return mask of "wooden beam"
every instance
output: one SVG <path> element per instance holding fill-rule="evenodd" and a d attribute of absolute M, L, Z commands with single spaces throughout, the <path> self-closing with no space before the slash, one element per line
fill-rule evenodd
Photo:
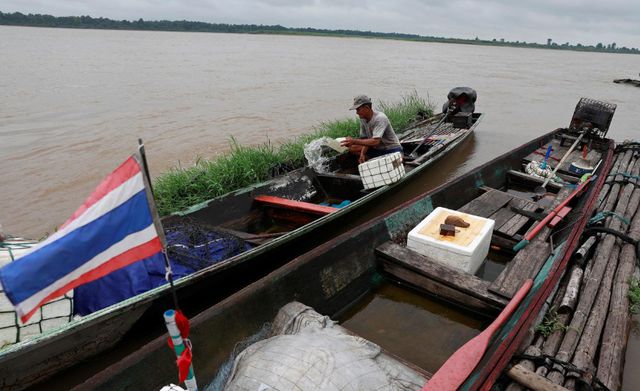
<path fill-rule="evenodd" d="M 512 379 L 529 389 L 536 391 L 569 391 L 569 390 L 552 382 L 548 379 L 533 372 L 519 365 L 516 365 L 507 371 L 507 375 Z"/>
<path fill-rule="evenodd" d="M 544 178 L 539 177 L 522 172 L 513 170 L 509 170 L 507 173 L 509 177 L 509 179 L 516 183 L 523 184 L 533 187 L 541 185 L 544 181 Z M 563 186 L 552 181 L 548 181 L 547 188 L 558 190 Z"/>
<path fill-rule="evenodd" d="M 457 210 L 460 212 L 482 217 L 487 218 L 500 209 L 515 197 L 499 190 L 490 190 L 471 201 Z"/>
<path fill-rule="evenodd" d="M 277 207 L 320 215 L 325 215 L 333 212 L 339 209 L 333 207 L 320 205 L 301 201 L 296 201 L 276 196 L 262 195 L 254 196 L 254 201 L 264 204 Z"/>
<path fill-rule="evenodd" d="M 489 291 L 509 299 L 512 297 L 525 280 L 535 277 L 551 253 L 551 247 L 549 243 L 541 240 L 537 240 L 532 242 L 526 247 L 518 252 L 514 258 L 490 286 Z"/>
<path fill-rule="evenodd" d="M 392 276 L 413 286 L 430 293 L 458 303 L 466 307 L 481 311 L 500 312 L 508 301 L 488 291 L 489 282 L 461 271 L 453 269 L 436 261 L 390 241 L 384 243 L 376 248 L 376 253 L 381 259 L 382 270 Z"/>

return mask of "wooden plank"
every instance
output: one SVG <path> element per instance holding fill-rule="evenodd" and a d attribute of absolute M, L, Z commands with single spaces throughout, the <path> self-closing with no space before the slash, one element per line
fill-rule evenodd
<path fill-rule="evenodd" d="M 329 214 L 337 210 L 337 208 L 309 203 L 307 202 L 291 200 L 285 198 L 266 195 L 259 195 L 254 197 L 254 201 L 272 206 L 293 210 L 322 215 Z"/>
<path fill-rule="evenodd" d="M 494 220 L 494 230 L 499 231 L 501 227 L 515 216 L 517 215 L 517 212 L 512 211 L 510 207 L 521 208 L 524 206 L 526 201 L 518 198 L 513 198 L 509 203 L 499 210 L 492 214 L 489 218 Z"/>
<path fill-rule="evenodd" d="M 511 181 L 522 185 L 529 186 L 533 188 L 540 185 L 544 182 L 544 178 L 539 177 L 532 175 L 519 171 L 513 170 L 509 170 L 507 173 Z M 546 188 L 549 189 L 554 189 L 558 190 L 562 187 L 560 184 L 550 181 L 548 181 Z"/>
<path fill-rule="evenodd" d="M 487 289 L 491 292 L 509 299 L 513 296 L 521 285 L 529 278 L 534 278 L 551 253 L 551 248 L 550 244 L 542 240 L 535 240 L 526 247 L 518 252 L 513 259 L 496 279 Z"/>
<path fill-rule="evenodd" d="M 381 260 L 382 270 L 400 280 L 420 289 L 458 303 L 464 306 L 480 311 L 490 310 L 499 312 L 508 302 L 502 298 L 489 292 L 488 291 L 489 282 L 464 272 L 451 268 L 436 261 L 390 241 L 384 243 L 376 248 L 376 253 Z"/>
<path fill-rule="evenodd" d="M 514 196 L 498 190 L 490 190 L 476 198 L 457 210 L 461 212 L 487 218 L 508 203 Z"/>
<path fill-rule="evenodd" d="M 514 217 L 503 225 L 499 230 L 502 234 L 503 233 L 508 236 L 512 236 L 516 235 L 519 230 L 530 221 L 530 217 L 515 213 Z M 534 211 L 539 208 L 536 203 L 530 202 L 529 203 L 525 202 L 522 206 L 521 209 L 528 211 Z"/>

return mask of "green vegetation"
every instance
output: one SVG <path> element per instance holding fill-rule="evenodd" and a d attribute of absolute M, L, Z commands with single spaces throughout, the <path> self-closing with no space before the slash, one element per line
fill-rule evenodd
<path fill-rule="evenodd" d="M 636 277 L 632 277 L 629 282 L 629 289 L 628 293 L 629 303 L 629 310 L 630 314 L 634 315 L 640 313 L 640 280 Z"/>
<path fill-rule="evenodd" d="M 312 140 L 325 136 L 333 138 L 358 135 L 359 124 L 357 117 L 319 124 L 311 134 L 306 134 L 276 147 L 270 143 L 252 147 L 241 146 L 232 138 L 229 153 L 220 156 L 214 160 L 198 159 L 192 167 L 186 168 L 175 167 L 155 178 L 154 189 L 159 215 L 166 215 L 233 191 L 261 182 L 290 170 L 304 166 L 306 162 L 304 156 L 304 145 Z M 381 103 L 378 107 L 385 112 L 396 130 L 404 129 L 418 116 L 433 115 L 433 107 L 414 91 L 397 103 Z"/>
<path fill-rule="evenodd" d="M 615 43 L 608 44 L 586 45 L 579 44 L 573 45 L 568 43 L 558 44 L 549 39 L 546 44 L 508 41 L 502 38 L 489 40 L 479 39 L 465 39 L 424 36 L 413 34 L 391 33 L 351 30 L 338 30 L 307 28 L 290 28 L 277 25 L 242 25 L 185 21 L 145 21 L 141 18 L 136 21 L 120 20 L 113 20 L 106 18 L 93 18 L 89 16 L 70 16 L 60 17 L 38 14 L 6 13 L 0 12 L 0 25 L 97 29 L 176 31 L 232 33 L 307 35 L 375 38 L 418 41 L 500 46 L 507 46 L 569 50 L 640 54 L 638 48 L 616 47 Z"/>
<path fill-rule="evenodd" d="M 559 320 L 559 315 L 555 307 L 551 307 L 545 316 L 542 322 L 536 327 L 536 331 L 538 332 L 546 338 L 547 337 L 556 331 L 562 330 L 563 331 L 567 329 L 567 326 L 563 325 Z"/>

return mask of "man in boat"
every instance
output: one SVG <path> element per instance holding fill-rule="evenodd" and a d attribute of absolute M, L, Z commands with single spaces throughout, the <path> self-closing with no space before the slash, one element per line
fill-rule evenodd
<path fill-rule="evenodd" d="M 362 163 L 369 159 L 380 156 L 396 152 L 403 152 L 398 138 L 388 118 L 383 112 L 373 110 L 371 99 L 365 95 L 359 95 L 354 98 L 354 102 L 350 110 L 355 110 L 360 120 L 360 138 L 354 138 L 348 137 L 340 143 L 349 148 L 350 153 L 359 156 L 358 163 Z"/>
<path fill-rule="evenodd" d="M 477 98 L 477 94 L 475 90 L 469 87 L 457 87 L 448 92 L 447 101 L 443 106 L 442 112 L 450 115 L 454 115 L 461 112 L 464 113 L 473 113 L 475 110 L 475 102 Z"/>

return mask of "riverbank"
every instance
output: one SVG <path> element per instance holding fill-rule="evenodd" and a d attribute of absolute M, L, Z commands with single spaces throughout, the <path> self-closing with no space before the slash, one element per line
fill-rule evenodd
<path fill-rule="evenodd" d="M 640 49 L 634 48 L 605 46 L 600 43 L 596 45 L 584 45 L 580 43 L 574 45 L 567 43 L 559 44 L 550 42 L 543 44 L 521 41 L 510 41 L 503 39 L 471 39 L 425 36 L 414 34 L 353 30 L 342 29 L 338 30 L 303 27 L 286 27 L 279 25 L 256 25 L 217 23 L 210 23 L 194 21 L 170 21 L 166 20 L 154 21 L 147 21 L 140 19 L 132 21 L 126 20 L 114 20 L 100 17 L 96 18 L 89 16 L 72 16 L 56 17 L 51 15 L 31 14 L 26 15 L 19 12 L 7 13 L 0 12 L 0 25 L 63 28 L 127 30 L 161 31 L 184 32 L 204 32 L 250 34 L 295 35 L 333 37 L 353 37 L 425 42 L 495 46 L 594 52 L 640 54 Z"/>
<path fill-rule="evenodd" d="M 233 191 L 271 178 L 305 165 L 304 146 L 312 140 L 323 137 L 335 138 L 348 136 L 357 137 L 359 133 L 359 123 L 356 117 L 322 123 L 314 128 L 312 133 L 295 136 L 292 141 L 286 141 L 277 146 L 269 142 L 255 146 L 240 145 L 233 137 L 230 141 L 230 151 L 211 159 L 198 159 L 192 167 L 174 167 L 156 177 L 153 186 L 158 210 L 161 216 L 183 210 L 189 207 Z M 417 118 L 433 116 L 434 107 L 414 91 L 397 102 L 388 103 L 382 102 L 375 107 L 386 114 L 396 131 L 404 129 Z"/>

